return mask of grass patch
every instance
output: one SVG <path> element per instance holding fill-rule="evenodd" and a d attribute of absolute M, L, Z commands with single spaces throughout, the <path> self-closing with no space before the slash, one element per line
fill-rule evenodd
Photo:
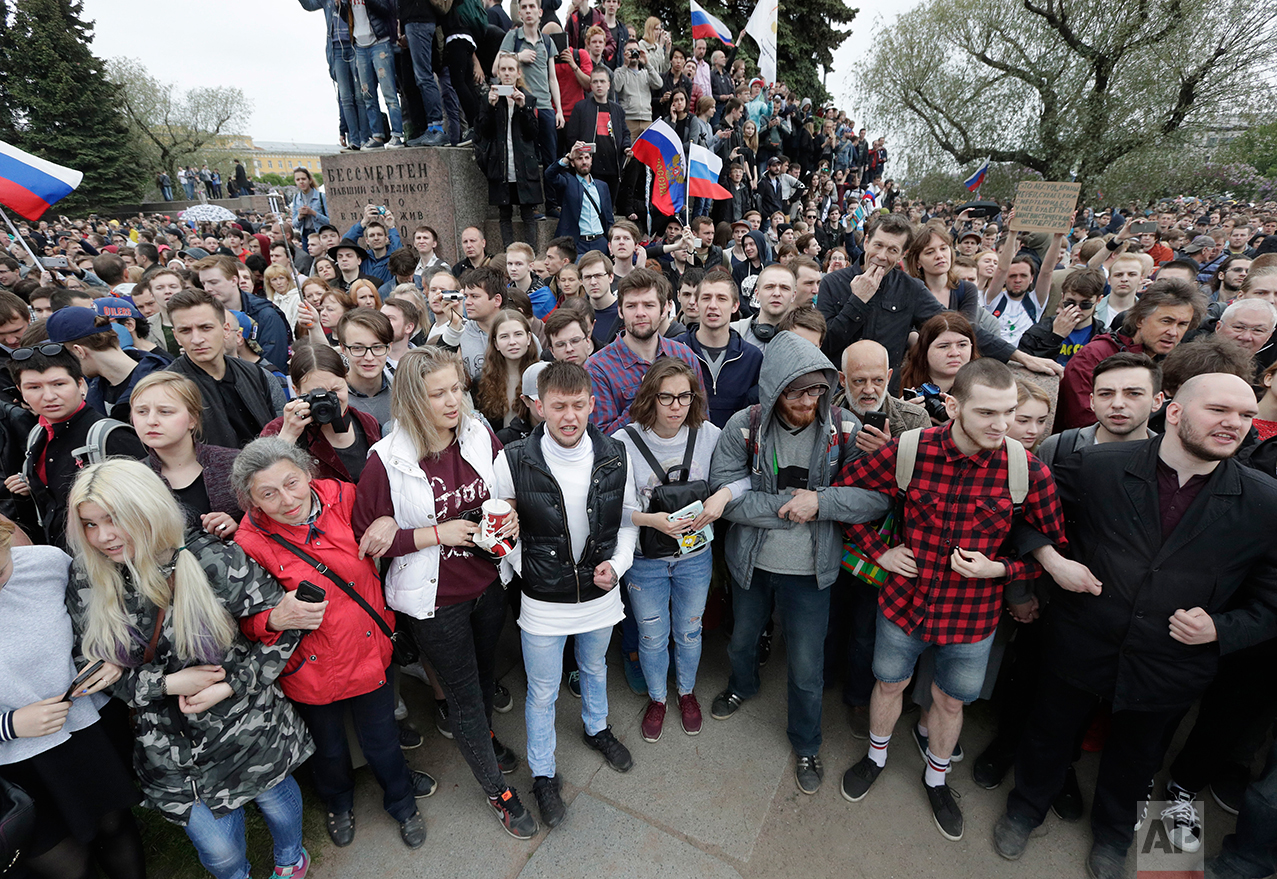
<path fill-rule="evenodd" d="M 150 879 L 201 879 L 210 875 L 200 863 L 195 849 L 183 828 L 164 819 L 159 812 L 139 807 L 134 810 L 142 835 L 147 865 L 147 874 Z M 314 865 L 322 861 L 322 848 L 327 839 L 325 810 L 306 772 L 296 774 L 303 796 L 303 841 Z M 258 809 L 251 802 L 245 809 L 246 817 L 247 853 L 255 875 L 269 875 L 274 864 L 272 838 Z"/>

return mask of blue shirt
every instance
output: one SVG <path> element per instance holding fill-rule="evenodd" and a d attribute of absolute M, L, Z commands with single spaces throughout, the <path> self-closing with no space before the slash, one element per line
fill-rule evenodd
<path fill-rule="evenodd" d="M 581 235 L 598 235 L 604 232 L 602 222 L 595 204 L 598 198 L 597 192 L 592 178 L 582 176 L 578 174 L 577 178 L 585 189 L 579 219 L 579 229 Z"/>

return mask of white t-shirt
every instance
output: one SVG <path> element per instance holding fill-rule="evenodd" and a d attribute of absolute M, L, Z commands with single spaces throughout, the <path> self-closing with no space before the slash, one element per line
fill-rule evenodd
<path fill-rule="evenodd" d="M 1019 300 L 1012 299 L 1008 296 L 1001 314 L 997 317 L 1002 338 L 1013 346 L 1018 344 L 1021 336 L 1034 322 L 1028 311 L 1023 304 L 1023 298 Z M 995 301 L 1002 301 L 1000 297 Z"/>
<path fill-rule="evenodd" d="M 613 626 L 624 618 L 620 589 L 624 587 L 619 584 L 598 598 L 579 603 L 547 602 L 522 595 L 518 625 L 530 635 L 555 636 L 584 633 Z M 586 508 L 592 469 L 593 452 L 592 441 L 587 434 L 573 449 L 564 449 L 546 432 L 542 439 L 542 452 L 562 493 L 573 555 L 576 560 L 582 556 L 589 531 Z M 638 509 L 637 496 L 630 476 L 627 456 L 623 508 L 616 549 L 610 562 L 619 579 L 631 566 L 639 530 L 630 523 L 633 513 Z M 495 460 L 494 496 L 502 499 L 515 498 L 514 483 L 504 449 Z M 509 557 L 516 569 L 522 573 L 521 546 Z"/>
<path fill-rule="evenodd" d="M 351 9 L 353 24 L 351 31 L 351 38 L 355 45 L 364 48 L 371 46 L 375 43 L 375 36 L 365 6 L 365 0 L 351 0 Z"/>

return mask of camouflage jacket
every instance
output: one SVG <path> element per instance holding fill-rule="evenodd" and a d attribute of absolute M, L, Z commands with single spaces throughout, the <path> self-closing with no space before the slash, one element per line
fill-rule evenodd
<path fill-rule="evenodd" d="M 132 590 L 125 595 L 125 611 L 137 638 L 130 655 L 132 663 L 110 692 L 135 709 L 135 764 L 147 806 L 159 810 L 167 819 L 185 826 L 195 800 L 200 800 L 218 817 L 224 817 L 282 781 L 314 751 L 307 729 L 276 683 L 302 633 L 289 630 L 271 645 L 250 642 L 238 633 L 222 664 L 234 694 L 202 714 L 184 715 L 179 709 L 177 696 L 161 696 L 162 678 L 193 663 L 183 663 L 174 650 L 172 612 L 165 616 L 153 661 L 143 664 L 144 648 L 155 628 L 157 610 Z M 222 604 L 237 620 L 275 607 L 284 594 L 279 584 L 234 543 L 223 543 L 202 532 L 187 531 L 187 548 L 197 556 Z M 75 627 L 77 667 L 83 662 L 79 643 L 86 623 L 90 587 L 84 567 L 76 560 L 68 588 L 68 607 Z"/>

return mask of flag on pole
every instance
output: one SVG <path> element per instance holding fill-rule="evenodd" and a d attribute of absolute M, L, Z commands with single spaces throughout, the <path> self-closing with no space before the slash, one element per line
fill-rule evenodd
<path fill-rule="evenodd" d="M 632 145 L 633 157 L 651 169 L 654 175 L 652 198 L 652 205 L 664 214 L 672 217 L 685 207 L 687 183 L 687 167 L 680 137 L 666 121 L 658 120 L 646 129 Z"/>
<path fill-rule="evenodd" d="M 964 185 L 967 190 L 973 192 L 979 189 L 985 179 L 990 163 L 989 157 L 975 170 L 977 171 L 964 181 Z"/>
<path fill-rule="evenodd" d="M 760 73 L 765 82 L 769 84 L 775 83 L 777 78 L 777 28 L 778 0 L 759 0 L 744 30 L 755 40 L 759 48 L 759 65 Z"/>
<path fill-rule="evenodd" d="M 718 183 L 723 164 L 722 159 L 706 148 L 697 144 L 690 144 L 689 151 L 688 195 L 696 197 L 715 199 L 728 199 L 732 197 L 730 192 Z"/>
<path fill-rule="evenodd" d="M 63 199 L 78 187 L 83 176 L 81 172 L 52 163 L 25 152 L 0 140 L 0 204 L 11 209 L 27 220 L 35 221 L 55 203 Z"/>
<path fill-rule="evenodd" d="M 717 38 L 728 46 L 734 46 L 731 33 L 725 24 L 719 19 L 710 14 L 694 0 L 690 0 L 692 27 L 692 34 L 695 39 L 706 39 Z"/>

